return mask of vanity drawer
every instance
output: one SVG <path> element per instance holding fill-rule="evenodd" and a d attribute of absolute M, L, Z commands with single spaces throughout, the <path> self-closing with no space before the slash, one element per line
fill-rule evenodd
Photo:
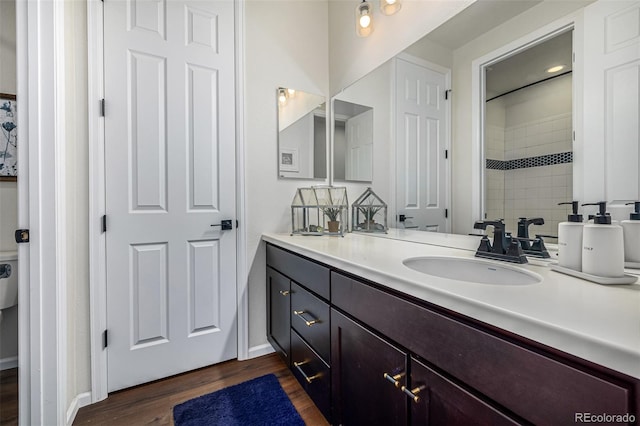
<path fill-rule="evenodd" d="M 292 281 L 291 286 L 292 293 L 291 298 L 291 325 L 325 361 L 330 360 L 330 309 L 329 305 L 314 295 L 297 284 Z"/>
<path fill-rule="evenodd" d="M 565 424 L 574 422 L 575 413 L 630 413 L 633 409 L 633 393 L 629 385 L 606 380 L 546 356 L 541 350 L 522 347 L 480 329 L 395 296 L 366 284 L 337 273 L 332 272 L 332 303 L 422 358 L 453 376 L 519 416 L 535 424 Z"/>
<path fill-rule="evenodd" d="M 330 296 L 330 287 L 329 283 L 330 273 L 328 268 L 314 262 L 293 254 L 269 244 L 267 244 L 267 264 L 295 281 L 301 284 L 322 297 L 328 300 Z"/>
<path fill-rule="evenodd" d="M 331 422 L 331 379 L 330 368 L 300 337 L 296 332 L 292 330 L 291 335 L 291 351 L 292 363 L 291 367 L 294 375 L 322 413 Z"/>

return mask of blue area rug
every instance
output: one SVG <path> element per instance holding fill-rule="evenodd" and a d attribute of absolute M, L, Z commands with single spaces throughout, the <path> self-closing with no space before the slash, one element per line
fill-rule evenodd
<path fill-rule="evenodd" d="M 302 426 L 305 424 L 284 391 L 275 375 L 269 374 L 252 380 L 192 399 L 174 407 L 173 412 L 175 426 L 234 425 L 298 425 Z"/>

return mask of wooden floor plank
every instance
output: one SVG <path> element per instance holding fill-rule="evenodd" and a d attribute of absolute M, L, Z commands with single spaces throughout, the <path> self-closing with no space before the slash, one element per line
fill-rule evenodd
<path fill-rule="evenodd" d="M 324 418 L 283 362 L 275 353 L 251 360 L 243 361 L 233 360 L 187 373 L 110 394 L 106 400 L 80 409 L 73 425 L 173 425 L 172 410 L 173 406 L 193 398 L 270 373 L 276 374 L 282 386 L 306 424 L 311 426 L 328 424 Z"/>
<path fill-rule="evenodd" d="M 14 368 L 0 371 L 0 425 L 5 426 L 13 426 L 18 424 L 18 368 Z"/>

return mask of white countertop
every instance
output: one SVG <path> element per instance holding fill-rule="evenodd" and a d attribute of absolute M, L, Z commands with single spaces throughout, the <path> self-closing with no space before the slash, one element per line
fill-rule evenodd
<path fill-rule="evenodd" d="M 307 236 L 267 233 L 263 234 L 263 240 L 409 295 L 413 296 L 579 357 L 640 379 L 640 284 L 605 286 L 551 271 L 546 262 L 533 260 L 528 265 L 517 265 L 538 274 L 544 279 L 540 283 L 529 285 L 499 285 L 471 283 L 424 275 L 403 265 L 402 261 L 407 258 L 425 256 L 449 256 L 473 258 L 477 237 L 391 229 L 387 236 L 380 237 L 354 233 L 347 234 L 343 237 Z"/>

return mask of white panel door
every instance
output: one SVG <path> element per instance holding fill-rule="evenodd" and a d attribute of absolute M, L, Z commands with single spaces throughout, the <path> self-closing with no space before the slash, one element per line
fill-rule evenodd
<path fill-rule="evenodd" d="M 585 8 L 584 97 L 584 191 L 585 201 L 607 200 L 610 204 L 610 211 L 619 218 L 628 219 L 629 206 L 625 207 L 623 203 L 640 199 L 640 149 L 639 144 L 640 130 L 639 126 L 640 108 L 640 1 L 601 0 Z"/>
<path fill-rule="evenodd" d="M 356 181 L 372 181 L 372 161 L 373 139 L 373 108 L 348 119 L 345 124 L 345 130 L 347 142 L 346 151 L 347 162 L 346 179 Z"/>
<path fill-rule="evenodd" d="M 113 391 L 234 358 L 237 352 L 236 309 L 236 232 L 210 226 L 235 217 L 234 46 L 234 5 L 232 1 L 132 0 L 107 0 L 104 7 L 105 25 L 105 127 L 107 247 L 108 390 Z"/>
<path fill-rule="evenodd" d="M 415 227 L 420 230 L 439 232 L 448 232 L 449 224 L 446 216 L 447 188 L 447 161 L 445 155 L 447 137 L 449 130 L 445 100 L 446 75 L 397 58 L 396 97 L 396 113 L 397 195 L 397 214 L 411 218 L 403 224 L 407 227 Z"/>

